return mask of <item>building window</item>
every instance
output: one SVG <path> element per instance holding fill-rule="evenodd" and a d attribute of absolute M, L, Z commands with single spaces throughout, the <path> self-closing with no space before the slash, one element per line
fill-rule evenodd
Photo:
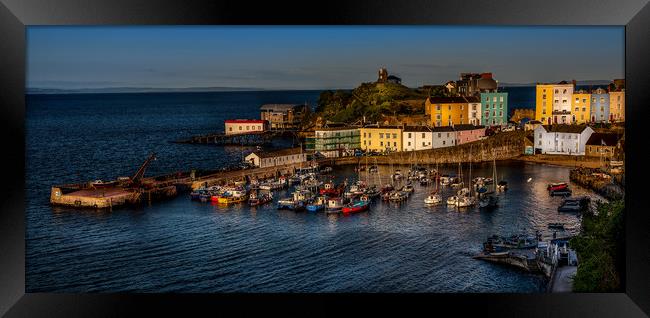
<path fill-rule="evenodd" d="M 408 133 L 408 138 L 412 138 L 411 133 Z M 409 145 L 410 145 L 410 144 L 409 143 Z"/>
<path fill-rule="evenodd" d="M 395 141 L 394 144 L 395 148 L 397 144 Z"/>
<path fill-rule="evenodd" d="M 446 142 L 444 139 L 442 142 L 442 145 L 445 145 L 446 143 Z"/>
<path fill-rule="evenodd" d="M 394 140 L 395 139 L 397 139 L 397 135 L 395 132 L 393 135 Z"/>
<path fill-rule="evenodd" d="M 229 131 L 232 131 L 232 127 L 229 127 Z"/>
<path fill-rule="evenodd" d="M 440 111 L 441 109 L 441 105 L 437 105 L 436 108 L 437 111 Z"/>
<path fill-rule="evenodd" d="M 411 146 L 411 142 L 409 140 L 408 145 L 409 146 Z"/>
<path fill-rule="evenodd" d="M 238 126 L 240 131 L 242 130 L 242 126 Z"/>
<path fill-rule="evenodd" d="M 384 138 L 384 134 L 383 133 L 379 133 L 379 138 L 382 139 Z"/>

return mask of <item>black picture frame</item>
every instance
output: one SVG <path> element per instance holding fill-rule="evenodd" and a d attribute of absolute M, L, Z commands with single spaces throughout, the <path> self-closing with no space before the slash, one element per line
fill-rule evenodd
<path fill-rule="evenodd" d="M 404 316 L 412 309 L 424 309 L 427 315 L 451 313 L 455 315 L 477 314 L 493 316 L 594 317 L 642 317 L 650 314 L 650 229 L 650 218 L 644 198 L 644 181 L 650 180 L 648 170 L 644 165 L 645 122 L 650 114 L 650 43 L 650 6 L 647 0 L 605 1 L 600 0 L 492 1 L 384 1 L 372 0 L 283 3 L 270 1 L 259 3 L 240 1 L 169 1 L 61 0 L 57 1 L 19 0 L 0 0 L 0 127 L 4 148 L 0 208 L 0 313 L 12 317 L 30 317 L 123 316 L 136 313 L 149 313 L 153 310 L 169 313 L 175 311 L 186 317 L 206 308 L 208 314 L 220 314 L 227 308 L 243 314 L 252 311 L 309 314 L 339 313 L 345 310 L 341 305 L 361 309 L 368 315 L 373 311 L 385 313 L 392 308 Z M 375 25 L 391 24 L 514 25 L 625 25 L 626 131 L 626 173 L 629 185 L 626 190 L 626 270 L 623 278 L 626 293 L 600 294 L 388 294 L 355 295 L 325 294 L 238 295 L 230 294 L 200 295 L 145 294 L 25 294 L 25 177 L 24 135 L 26 50 L 25 27 L 31 25 L 134 25 L 174 24 L 193 25 L 224 24 L 255 25 L 278 24 L 352 24 Z"/>

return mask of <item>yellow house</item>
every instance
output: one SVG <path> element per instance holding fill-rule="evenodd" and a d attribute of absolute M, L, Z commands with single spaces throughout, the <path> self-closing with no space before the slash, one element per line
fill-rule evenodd
<path fill-rule="evenodd" d="M 610 122 L 625 122 L 625 90 L 620 90 L 618 91 L 610 91 L 609 93 L 610 101 L 609 105 L 610 109 Z"/>
<path fill-rule="evenodd" d="M 464 97 L 429 97 L 425 103 L 425 114 L 427 110 L 431 117 L 431 124 L 436 127 L 463 124 L 469 124 L 469 101 Z"/>
<path fill-rule="evenodd" d="M 402 151 L 402 127 L 398 126 L 367 126 L 359 129 L 360 133 L 360 148 L 369 151 L 376 151 L 380 152 L 387 151 Z"/>
<path fill-rule="evenodd" d="M 551 124 L 553 105 L 553 92 L 554 84 L 536 84 L 536 106 L 535 119 L 545 124 Z"/>
<path fill-rule="evenodd" d="M 571 101 L 572 105 L 571 115 L 572 113 L 572 123 L 580 124 L 589 123 L 590 119 L 591 94 L 587 93 L 583 91 L 579 91 L 571 95 L 573 96 Z"/>

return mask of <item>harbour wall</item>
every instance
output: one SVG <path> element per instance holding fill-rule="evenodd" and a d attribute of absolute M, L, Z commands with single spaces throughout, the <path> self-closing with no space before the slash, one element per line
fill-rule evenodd
<path fill-rule="evenodd" d="M 520 131 L 499 133 L 486 139 L 460 145 L 442 148 L 415 151 L 391 153 L 387 155 L 367 157 L 368 164 L 380 164 L 384 165 L 389 164 L 399 165 L 422 164 L 438 164 L 477 162 L 512 159 L 522 155 L 525 147 L 525 140 L 526 132 Z M 341 158 L 334 158 L 329 160 L 330 164 L 341 165 L 357 164 L 366 162 L 366 157 L 345 157 Z"/>

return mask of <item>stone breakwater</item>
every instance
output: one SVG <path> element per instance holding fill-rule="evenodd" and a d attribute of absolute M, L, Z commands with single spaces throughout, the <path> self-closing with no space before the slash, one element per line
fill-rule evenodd
<path fill-rule="evenodd" d="M 621 182 L 623 177 L 622 175 L 611 176 L 602 172 L 601 170 L 593 168 L 577 168 L 570 171 L 570 180 L 575 183 L 583 187 L 591 189 L 608 200 L 616 200 L 623 199 L 625 193 L 624 188 Z"/>

